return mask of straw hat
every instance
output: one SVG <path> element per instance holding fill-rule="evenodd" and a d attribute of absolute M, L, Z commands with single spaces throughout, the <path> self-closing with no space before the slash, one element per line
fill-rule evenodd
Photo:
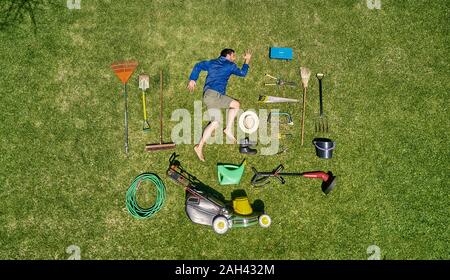
<path fill-rule="evenodd" d="M 242 131 L 249 134 L 253 133 L 258 129 L 259 125 L 259 118 L 255 112 L 251 111 L 247 111 L 243 113 L 242 113 L 239 119 L 239 126 Z"/>

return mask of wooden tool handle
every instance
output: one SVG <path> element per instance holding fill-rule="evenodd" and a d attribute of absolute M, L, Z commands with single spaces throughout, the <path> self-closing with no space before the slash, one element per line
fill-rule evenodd
<path fill-rule="evenodd" d="M 305 87 L 304 86 L 303 97 L 303 110 L 302 114 L 301 129 L 301 146 L 303 146 L 304 140 L 304 123 L 305 119 L 306 103 L 306 92 L 307 88 Z"/>
<path fill-rule="evenodd" d="M 163 135 L 163 129 L 162 131 L 163 123 L 162 117 L 163 103 L 163 72 L 164 71 L 160 70 L 160 144 L 162 143 Z"/>

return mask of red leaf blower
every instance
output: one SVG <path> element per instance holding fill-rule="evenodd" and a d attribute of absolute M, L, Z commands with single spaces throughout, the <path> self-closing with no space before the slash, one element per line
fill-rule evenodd
<path fill-rule="evenodd" d="M 336 178 L 331 171 L 327 173 L 323 171 L 314 171 L 298 173 L 282 173 L 284 167 L 281 163 L 276 169 L 271 172 L 259 172 L 254 168 L 252 167 L 253 172 L 255 173 L 251 181 L 251 184 L 256 187 L 260 187 L 264 186 L 268 184 L 271 177 L 277 178 L 281 183 L 281 184 L 285 184 L 285 179 L 281 176 L 302 176 L 306 178 L 314 178 L 322 180 L 322 191 L 326 194 L 332 191 L 335 186 L 336 182 Z"/>

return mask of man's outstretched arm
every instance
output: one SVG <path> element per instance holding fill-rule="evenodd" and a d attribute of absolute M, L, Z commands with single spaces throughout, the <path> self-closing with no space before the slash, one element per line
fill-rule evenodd
<path fill-rule="evenodd" d="M 209 61 L 201 61 L 195 65 L 190 75 L 189 80 L 188 86 L 187 86 L 190 92 L 194 91 L 196 84 L 196 82 L 199 77 L 201 71 L 207 71 L 209 67 Z"/>
<path fill-rule="evenodd" d="M 232 72 L 233 74 L 238 76 L 245 77 L 247 74 L 249 68 L 249 64 L 251 59 L 252 54 L 250 50 L 248 49 L 247 49 L 244 54 L 243 59 L 244 57 L 244 63 L 241 69 L 240 69 L 236 66 L 233 70 Z"/>
<path fill-rule="evenodd" d="M 244 57 L 244 64 L 248 64 L 247 65 L 249 64 L 251 59 L 252 53 L 250 49 L 247 49 L 244 54 L 243 59 Z"/>

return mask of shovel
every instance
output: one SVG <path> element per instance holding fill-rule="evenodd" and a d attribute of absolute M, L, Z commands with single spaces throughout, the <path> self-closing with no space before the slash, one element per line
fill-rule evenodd
<path fill-rule="evenodd" d="M 150 131 L 150 126 L 148 121 L 148 117 L 146 107 L 146 89 L 150 88 L 149 87 L 149 76 L 144 74 L 140 74 L 142 75 L 139 75 L 139 87 L 142 91 L 142 95 L 143 113 L 143 132 L 145 133 Z"/>

